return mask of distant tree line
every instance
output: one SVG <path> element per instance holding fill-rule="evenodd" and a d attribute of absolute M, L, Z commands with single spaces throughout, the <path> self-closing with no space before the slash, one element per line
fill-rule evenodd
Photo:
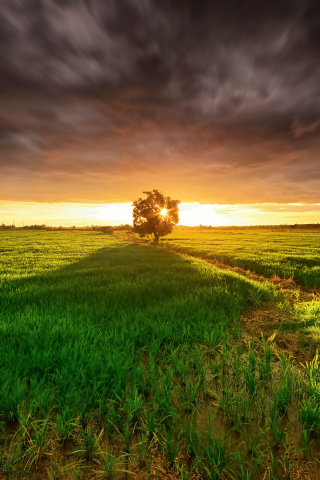
<path fill-rule="evenodd" d="M 111 234 L 115 231 L 131 231 L 133 227 L 131 226 L 133 225 L 126 224 L 122 224 L 117 226 L 105 225 L 103 226 L 99 225 L 95 225 L 80 227 L 73 226 L 69 227 L 61 227 L 63 226 L 55 227 L 46 227 L 46 230 L 54 231 L 69 230 L 75 230 L 98 231 L 102 231 L 102 232 L 107 234 Z"/>
<path fill-rule="evenodd" d="M 4 223 L 0 225 L 0 230 L 14 230 L 16 228 L 15 225 L 5 225 Z"/>
<path fill-rule="evenodd" d="M 131 231 L 133 227 L 128 224 L 123 224 L 116 226 L 106 225 L 104 226 L 94 225 L 83 227 L 70 226 L 70 227 L 59 226 L 55 227 L 51 226 L 47 226 L 44 224 L 40 225 L 36 224 L 23 226 L 21 227 L 17 227 L 14 225 L 7 225 L 3 223 L 0 226 L 0 230 L 45 230 L 50 231 L 55 230 L 53 231 L 60 230 L 87 230 L 102 231 L 105 233 L 113 233 L 113 231 Z"/>
<path fill-rule="evenodd" d="M 27 230 L 44 230 L 46 229 L 46 225 L 37 225 L 37 224 L 20 227 L 16 227 L 15 225 L 5 225 L 4 222 L 1 226 L 0 224 L 0 230 L 18 230 L 16 229 L 22 230 L 20 229 Z"/>
<path fill-rule="evenodd" d="M 29 230 L 44 230 L 46 229 L 46 225 L 42 224 L 44 225 L 39 225 L 35 224 L 35 225 L 26 226 L 20 227 L 20 229 Z"/>
<path fill-rule="evenodd" d="M 55 227 L 47 226 L 43 224 L 41 225 L 34 224 L 21 227 L 17 227 L 14 225 L 7 225 L 3 223 L 0 226 L 0 230 L 45 230 L 49 231 L 74 230 L 86 230 L 101 231 L 106 234 L 113 234 L 114 231 L 125 231 L 130 232 L 133 230 L 133 226 L 129 224 L 122 224 L 117 226 L 105 225 L 106 226 L 93 225 L 85 227 L 75 227 L 77 226 L 65 227 L 61 226 Z M 192 226 L 176 225 L 172 228 L 175 230 L 216 230 L 255 229 L 320 229 L 320 223 L 314 223 L 312 224 L 299 224 L 289 225 L 285 224 L 277 225 L 262 225 L 240 226 L 220 226 L 202 225 Z"/>

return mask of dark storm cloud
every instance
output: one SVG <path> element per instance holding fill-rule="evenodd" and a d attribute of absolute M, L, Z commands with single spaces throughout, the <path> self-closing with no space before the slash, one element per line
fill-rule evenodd
<path fill-rule="evenodd" d="M 301 202 L 318 202 L 320 182 L 319 158 L 320 144 L 320 4 L 312 0 L 219 2 L 199 0 L 74 0 L 1 0 L 0 12 L 0 198 L 15 199 L 22 195 L 27 199 L 77 200 L 126 201 L 138 190 L 151 186 L 174 188 L 183 199 L 207 202 L 254 202 L 258 201 Z"/>

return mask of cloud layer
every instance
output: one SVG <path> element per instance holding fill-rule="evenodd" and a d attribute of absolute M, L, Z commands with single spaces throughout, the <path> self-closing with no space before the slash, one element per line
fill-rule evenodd
<path fill-rule="evenodd" d="M 159 188 L 183 200 L 211 203 L 296 202 L 315 203 L 319 200 L 320 175 L 320 3 L 312 0 L 221 2 L 166 0 L 2 0 L 0 7 L 0 199 L 25 201 L 129 202 L 147 188 Z"/>

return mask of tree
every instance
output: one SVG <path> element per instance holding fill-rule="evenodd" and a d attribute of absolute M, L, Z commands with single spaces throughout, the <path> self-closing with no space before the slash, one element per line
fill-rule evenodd
<path fill-rule="evenodd" d="M 145 237 L 146 235 L 153 234 L 156 242 L 158 242 L 159 238 L 167 235 L 172 232 L 174 225 L 179 222 L 179 210 L 178 206 L 181 202 L 178 200 L 174 200 L 169 197 L 164 196 L 162 193 L 155 189 L 154 190 L 142 192 L 148 197 L 145 199 L 139 198 L 133 202 L 133 231 L 139 234 L 140 237 Z"/>

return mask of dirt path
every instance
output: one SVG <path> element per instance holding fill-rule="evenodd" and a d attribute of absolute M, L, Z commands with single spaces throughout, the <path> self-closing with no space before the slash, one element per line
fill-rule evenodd
<path fill-rule="evenodd" d="M 278 275 L 273 275 L 271 278 L 265 277 L 252 271 L 245 270 L 240 267 L 234 267 L 219 261 L 215 259 L 214 260 L 192 255 L 184 254 L 168 248 L 168 250 L 175 254 L 183 257 L 192 258 L 196 258 L 208 263 L 212 264 L 221 269 L 226 270 L 232 271 L 247 278 L 260 282 L 269 282 L 277 286 L 290 290 L 298 290 L 309 293 L 314 294 L 320 294 L 320 289 L 314 288 L 309 288 L 299 285 L 294 281 L 292 277 L 283 279 L 277 276 Z M 165 248 L 161 246 L 150 245 L 146 242 L 142 240 L 133 239 L 133 237 L 127 237 L 115 234 L 112 234 L 116 237 L 129 242 L 134 243 L 138 243 L 157 248 Z"/>
<path fill-rule="evenodd" d="M 269 282 L 277 287 L 279 300 L 275 303 L 266 303 L 259 306 L 255 305 L 246 309 L 241 317 L 241 321 L 244 332 L 243 338 L 245 342 L 254 339 L 268 338 L 272 337 L 276 352 L 283 352 L 293 355 L 295 363 L 305 362 L 311 360 L 315 354 L 317 349 L 320 349 L 320 335 L 303 330 L 295 319 L 293 313 L 295 304 L 306 302 L 310 302 L 315 299 L 320 300 L 320 289 L 312 288 L 308 288 L 298 285 L 292 278 L 282 279 L 275 275 L 270 278 L 265 277 L 254 272 L 245 270 L 239 267 L 233 267 L 216 260 L 208 259 L 198 256 L 193 256 L 177 252 L 173 250 L 169 249 L 169 251 L 177 255 L 188 258 L 196 258 L 205 262 L 212 264 L 220 269 L 234 272 L 247 278 L 259 282 Z M 118 235 L 115 236 L 129 242 L 146 244 L 148 247 L 148 243 L 131 238 Z M 152 244 L 156 248 L 164 248 L 160 246 L 156 247 Z"/>
<path fill-rule="evenodd" d="M 294 305 L 299 303 L 310 302 L 316 299 L 320 301 L 320 290 L 315 288 L 308 288 L 298 285 L 292 278 L 286 279 L 281 279 L 275 275 L 270 278 L 264 277 L 251 271 L 247 271 L 239 267 L 232 267 L 216 260 L 212 260 L 178 253 L 171 250 L 173 253 L 190 258 L 196 258 L 211 264 L 223 270 L 232 271 L 249 279 L 259 282 L 269 282 L 276 286 L 279 293 L 279 300 L 275 303 L 267 303 L 246 308 L 241 318 L 241 321 L 244 332 L 244 342 L 255 338 L 261 340 L 261 336 L 267 339 L 272 336 L 276 354 L 282 352 L 293 355 L 295 364 L 303 363 L 312 360 L 318 349 L 320 352 L 320 336 L 315 333 L 311 333 L 307 330 L 299 327 L 298 323 L 294 317 Z"/>

